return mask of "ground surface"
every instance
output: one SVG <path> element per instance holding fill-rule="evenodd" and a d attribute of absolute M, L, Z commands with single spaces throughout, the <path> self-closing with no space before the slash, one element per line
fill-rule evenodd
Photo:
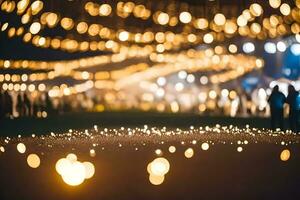
<path fill-rule="evenodd" d="M 106 129 L 102 127 L 95 127 L 87 131 L 77 132 L 73 130 L 64 134 L 54 134 L 40 137 L 2 138 L 0 144 L 5 150 L 0 156 L 0 200 L 21 199 L 115 199 L 225 199 L 300 199 L 300 155 L 299 136 L 288 133 L 272 133 L 266 130 L 261 130 L 244 128 L 240 129 L 229 127 L 200 128 L 196 126 L 182 129 L 170 128 L 156 128 L 140 126 L 140 128 L 130 128 Z M 83 184 L 73 187 L 66 184 L 55 170 L 55 164 L 58 159 L 64 157 L 69 153 L 75 153 L 80 161 L 88 161 L 93 163 L 95 167 L 95 174 L 91 179 L 85 180 Z M 170 171 L 165 177 L 165 181 L 159 186 L 152 185 L 149 181 L 146 168 L 149 162 L 159 156 L 154 153 L 158 149 L 162 150 L 162 156 L 170 161 Z M 41 158 L 41 165 L 36 169 L 30 168 L 26 162 L 27 154 L 36 153 Z M 288 149 L 292 156 L 286 161 L 281 161 L 280 156 L 283 149 Z M 21 142 L 27 146 L 25 154 L 18 153 L 16 145 Z M 189 148 L 193 148 L 194 156 L 188 159 L 183 154 Z M 176 147 L 176 153 L 169 153 L 168 148 L 172 145 Z M 209 143 L 209 149 L 205 151 L 200 147 L 204 143 Z M 95 150 L 96 156 L 91 158 L 90 153 L 91 148 Z M 242 148 L 241 152 L 236 151 L 238 147 Z"/>
<path fill-rule="evenodd" d="M 212 126 L 216 124 L 228 125 L 232 124 L 236 126 L 242 127 L 248 124 L 252 127 L 261 128 L 269 128 L 270 123 L 269 119 L 256 117 L 240 118 L 242 117 L 233 118 L 221 116 L 202 116 L 195 114 L 182 114 L 139 112 L 106 112 L 100 113 L 84 112 L 82 113 L 71 113 L 67 114 L 50 116 L 47 118 L 19 118 L 11 120 L 9 119 L 0 119 L 0 136 L 14 135 L 23 134 L 21 135 L 42 134 L 47 134 L 51 132 L 60 132 L 67 131 L 70 129 L 84 129 L 93 127 L 94 125 L 110 127 L 133 126 L 131 127 L 140 126 L 146 124 L 154 126 L 182 127 L 186 128 L 192 125 L 197 126 L 204 126 L 208 125 Z"/>

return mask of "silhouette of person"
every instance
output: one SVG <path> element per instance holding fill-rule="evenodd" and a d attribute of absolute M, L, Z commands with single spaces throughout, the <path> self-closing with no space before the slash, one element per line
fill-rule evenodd
<path fill-rule="evenodd" d="M 5 91 L 4 94 L 4 103 L 5 107 L 4 110 L 5 116 L 11 117 L 13 114 L 13 103 L 11 95 L 7 92 L 9 91 Z"/>
<path fill-rule="evenodd" d="M 24 115 L 24 107 L 23 103 L 24 105 L 23 100 L 21 94 L 19 93 L 17 97 L 17 99 L 16 108 L 20 118 L 21 117 Z"/>
<path fill-rule="evenodd" d="M 276 130 L 276 128 L 281 128 L 279 129 L 283 130 L 283 119 L 284 121 L 283 114 L 283 107 L 286 99 L 283 93 L 279 91 L 279 88 L 277 84 L 273 89 L 271 94 L 268 100 L 270 106 L 271 114 L 271 126 L 272 130 Z"/>
<path fill-rule="evenodd" d="M 1 90 L 0 91 L 0 119 L 4 117 L 5 115 L 5 110 L 4 112 L 5 107 L 4 102 L 4 96 Z"/>
<path fill-rule="evenodd" d="M 296 91 L 294 87 L 295 86 L 289 85 L 288 88 L 288 95 L 286 101 L 289 106 L 289 125 L 290 129 L 294 132 L 298 132 L 299 130 L 299 110 L 300 112 L 299 92 Z"/>
<path fill-rule="evenodd" d="M 26 93 L 25 92 L 23 96 L 24 106 L 24 112 L 26 115 L 27 116 L 31 116 L 31 106 L 32 108 L 31 103 Z"/>
<path fill-rule="evenodd" d="M 48 114 L 48 115 L 52 115 L 54 110 L 52 102 L 49 95 L 47 94 L 49 93 L 45 93 L 45 109 Z"/>

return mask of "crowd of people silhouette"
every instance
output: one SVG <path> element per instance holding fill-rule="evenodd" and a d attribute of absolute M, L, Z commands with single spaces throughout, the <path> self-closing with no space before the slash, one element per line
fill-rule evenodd
<path fill-rule="evenodd" d="M 50 98 L 47 92 L 43 93 L 38 93 L 38 95 L 32 95 L 31 93 L 19 92 L 20 93 L 5 91 L 0 91 L 0 118 L 34 117 L 45 117 L 57 113 L 61 113 L 81 111 L 97 111 L 97 104 L 105 105 L 105 101 L 93 98 L 85 94 L 81 94 L 75 97 L 69 96 L 70 97 Z M 300 126 L 299 119 L 300 115 L 300 96 L 298 91 L 296 91 L 295 87 L 291 85 L 288 86 L 288 93 L 286 97 L 279 89 L 277 84 L 273 89 L 268 99 L 271 117 L 271 127 L 274 131 L 279 128 L 282 130 L 288 129 L 294 132 L 300 132 Z M 289 126 L 284 126 L 284 118 L 288 106 L 289 110 L 288 118 Z M 110 108 L 108 104 L 106 108 Z M 220 113 L 215 110 L 216 113 Z"/>
<path fill-rule="evenodd" d="M 22 117 L 29 116 L 27 117 L 39 116 L 41 112 L 48 113 L 52 113 L 53 111 L 53 106 L 49 96 L 45 92 L 45 98 L 41 98 L 37 100 L 34 101 L 28 97 L 28 94 L 24 93 L 12 94 L 7 91 L 3 92 L 0 91 L 0 118 L 9 118 Z"/>
<path fill-rule="evenodd" d="M 274 131 L 278 128 L 279 128 L 284 131 L 284 107 L 286 103 L 289 107 L 289 114 L 288 118 L 289 124 L 289 129 L 296 133 L 300 131 L 299 121 L 300 105 L 300 99 L 299 92 L 294 89 L 296 88 L 292 85 L 288 85 L 288 93 L 287 97 L 281 92 L 279 91 L 279 87 L 277 84 L 273 89 L 268 101 L 270 105 L 271 113 L 271 127 Z"/>

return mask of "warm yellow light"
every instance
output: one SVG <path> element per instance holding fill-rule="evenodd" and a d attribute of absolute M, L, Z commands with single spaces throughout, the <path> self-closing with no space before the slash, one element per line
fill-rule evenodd
<path fill-rule="evenodd" d="M 284 15 L 286 16 L 290 14 L 291 10 L 290 6 L 287 4 L 285 3 L 281 5 L 280 8 L 280 12 Z"/>
<path fill-rule="evenodd" d="M 252 15 L 257 17 L 261 15 L 263 13 L 263 9 L 262 9 L 261 5 L 257 4 L 259 3 L 255 3 L 250 6 L 250 11 Z"/>
<path fill-rule="evenodd" d="M 159 24 L 164 25 L 168 24 L 169 20 L 169 15 L 167 13 L 161 12 L 158 16 L 157 20 Z"/>
<path fill-rule="evenodd" d="M 122 41 L 127 41 L 129 38 L 129 33 L 126 31 L 121 31 L 119 34 L 119 40 Z"/>
<path fill-rule="evenodd" d="M 237 46 L 234 44 L 230 44 L 228 48 L 229 52 L 232 53 L 236 53 L 237 51 Z"/>
<path fill-rule="evenodd" d="M 187 23 L 191 22 L 192 17 L 190 13 L 188 12 L 181 12 L 179 18 L 182 23 Z"/>
<path fill-rule="evenodd" d="M 193 157 L 194 153 L 194 150 L 191 148 L 189 148 L 185 150 L 184 154 L 186 158 L 190 158 Z"/>
<path fill-rule="evenodd" d="M 169 150 L 170 153 L 175 153 L 176 151 L 176 147 L 174 146 L 170 146 L 168 150 Z"/>
<path fill-rule="evenodd" d="M 238 152 L 242 152 L 243 150 L 243 148 L 242 147 L 238 147 L 237 150 Z"/>
<path fill-rule="evenodd" d="M 159 176 L 164 176 L 167 172 L 168 174 L 169 168 L 170 170 L 170 165 L 167 159 L 163 158 L 164 157 L 161 157 L 157 158 L 151 162 L 150 166 L 150 170 L 151 174 Z"/>
<path fill-rule="evenodd" d="M 242 15 L 241 15 L 237 18 L 237 22 L 238 26 L 242 26 L 240 27 L 246 26 L 248 22 L 246 18 Z"/>
<path fill-rule="evenodd" d="M 80 22 L 79 24 L 78 22 L 76 29 L 77 27 L 77 31 L 79 34 L 83 34 L 87 32 L 88 28 L 88 26 L 86 22 Z"/>
<path fill-rule="evenodd" d="M 202 29 L 202 30 L 207 28 L 208 27 L 208 23 L 207 19 L 203 18 L 200 18 L 196 20 L 196 25 L 195 23 L 196 28 L 201 29 Z"/>
<path fill-rule="evenodd" d="M 217 13 L 214 17 L 214 20 L 215 24 L 219 25 L 220 26 L 224 25 L 226 21 L 226 20 L 225 16 L 221 13 Z"/>
<path fill-rule="evenodd" d="M 260 33 L 261 29 L 261 28 L 260 24 L 257 23 L 253 23 L 253 25 L 252 23 L 250 28 L 253 33 L 256 34 Z"/>
<path fill-rule="evenodd" d="M 83 164 L 85 168 L 85 179 L 90 179 L 95 173 L 95 169 L 94 165 L 90 162 L 83 162 Z"/>
<path fill-rule="evenodd" d="M 108 4 L 102 4 L 99 8 L 99 15 L 102 16 L 106 16 L 110 15 L 110 14 L 112 10 L 111 6 Z"/>
<path fill-rule="evenodd" d="M 225 24 L 224 31 L 229 34 L 232 34 L 236 32 L 237 28 L 237 27 L 236 23 L 230 20 L 228 20 Z"/>
<path fill-rule="evenodd" d="M 62 19 L 61 22 L 61 26 L 66 30 L 70 30 L 74 27 L 74 23 L 72 19 L 70 18 L 66 18 L 66 17 Z"/>
<path fill-rule="evenodd" d="M 210 33 L 206 33 L 203 38 L 203 41 L 208 44 L 212 43 L 214 39 L 213 35 Z"/>
<path fill-rule="evenodd" d="M 19 143 L 18 142 L 17 147 L 18 152 L 22 154 L 25 153 L 26 149 L 26 148 L 25 144 L 21 143 Z"/>
<path fill-rule="evenodd" d="M 283 161 L 288 161 L 290 157 L 290 151 L 287 149 L 286 149 L 282 151 L 280 155 L 280 159 Z"/>
<path fill-rule="evenodd" d="M 41 1 L 34 1 L 31 5 L 32 15 L 35 15 L 39 13 L 43 8 L 43 2 Z"/>
<path fill-rule="evenodd" d="M 56 166 L 55 166 L 57 173 L 59 173 L 61 175 L 65 174 L 69 167 L 67 166 L 70 165 L 71 165 L 71 163 L 68 159 L 64 158 L 61 159 L 60 159 L 56 162 Z"/>
<path fill-rule="evenodd" d="M 155 185 L 159 185 L 163 183 L 164 181 L 164 176 L 159 176 L 151 174 L 149 176 L 149 180 L 151 184 Z"/>
<path fill-rule="evenodd" d="M 49 13 L 46 18 L 46 21 L 49 27 L 53 27 L 57 24 L 58 20 L 58 15 L 54 13 Z"/>
<path fill-rule="evenodd" d="M 77 156 L 75 154 L 71 153 L 67 155 L 66 159 L 67 159 L 72 162 L 78 161 L 77 160 Z"/>
<path fill-rule="evenodd" d="M 281 5 L 281 0 L 269 0 L 269 3 L 271 7 L 276 9 L 277 8 Z"/>
<path fill-rule="evenodd" d="M 209 149 L 209 144 L 205 142 L 204 144 L 203 142 L 201 146 L 202 150 L 206 150 L 205 151 Z"/>
<path fill-rule="evenodd" d="M 39 22 L 35 22 L 31 24 L 30 29 L 29 29 L 32 34 L 37 34 L 41 29 L 41 24 Z"/>
<path fill-rule="evenodd" d="M 67 166 L 67 170 L 65 172 L 62 176 L 64 182 L 71 186 L 75 186 L 79 185 L 83 183 L 85 179 L 85 169 L 84 165 L 77 161 Z"/>
<path fill-rule="evenodd" d="M 27 164 L 32 168 L 38 168 L 40 165 L 40 159 L 38 155 L 34 154 L 30 154 L 29 156 L 28 154 L 27 160 Z"/>
<path fill-rule="evenodd" d="M 74 154 L 67 154 L 69 155 L 65 158 L 59 159 L 56 164 L 55 168 L 56 168 L 57 173 L 61 175 L 64 182 L 68 184 L 68 185 L 75 186 L 79 185 L 84 182 L 85 178 L 86 179 L 92 178 L 95 173 L 95 168 L 93 164 L 89 162 L 85 162 L 81 163 L 82 162 L 77 161 L 77 156 Z"/>

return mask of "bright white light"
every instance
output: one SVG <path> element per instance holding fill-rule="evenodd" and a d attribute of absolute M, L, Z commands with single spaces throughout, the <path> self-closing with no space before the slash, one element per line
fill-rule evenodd
<path fill-rule="evenodd" d="M 202 76 L 200 79 L 200 83 L 204 85 L 206 85 L 208 83 L 208 79 L 207 76 Z"/>
<path fill-rule="evenodd" d="M 291 51 L 295 56 L 299 56 L 300 54 L 300 44 L 293 44 L 291 47 Z"/>
<path fill-rule="evenodd" d="M 295 34 L 295 38 L 298 43 L 300 43 L 300 34 Z"/>
<path fill-rule="evenodd" d="M 189 74 L 187 77 L 187 82 L 192 83 L 195 81 L 195 76 L 193 74 Z"/>
<path fill-rule="evenodd" d="M 278 51 L 282 52 L 286 51 L 286 47 L 287 48 L 285 43 L 281 41 L 280 40 L 277 44 L 277 47 Z"/>
<path fill-rule="evenodd" d="M 178 83 L 175 84 L 175 90 L 178 91 L 178 92 L 183 90 L 184 88 L 184 87 L 183 83 L 178 82 Z"/>
<path fill-rule="evenodd" d="M 271 42 L 267 42 L 266 44 L 265 42 L 264 49 L 267 53 L 272 54 L 276 53 L 276 45 L 275 44 Z"/>
<path fill-rule="evenodd" d="M 178 73 L 178 77 L 181 79 L 185 79 L 187 76 L 187 72 L 185 71 L 181 71 Z"/>
<path fill-rule="evenodd" d="M 156 92 L 156 95 L 159 97 L 163 97 L 165 94 L 165 92 L 163 88 L 159 88 Z"/>
<path fill-rule="evenodd" d="M 250 53 L 255 51 L 255 47 L 253 43 L 252 42 L 248 42 L 244 44 L 243 47 L 243 51 L 246 53 Z"/>
<path fill-rule="evenodd" d="M 166 83 L 166 78 L 164 77 L 159 77 L 157 80 L 157 84 L 160 86 L 164 86 Z"/>

